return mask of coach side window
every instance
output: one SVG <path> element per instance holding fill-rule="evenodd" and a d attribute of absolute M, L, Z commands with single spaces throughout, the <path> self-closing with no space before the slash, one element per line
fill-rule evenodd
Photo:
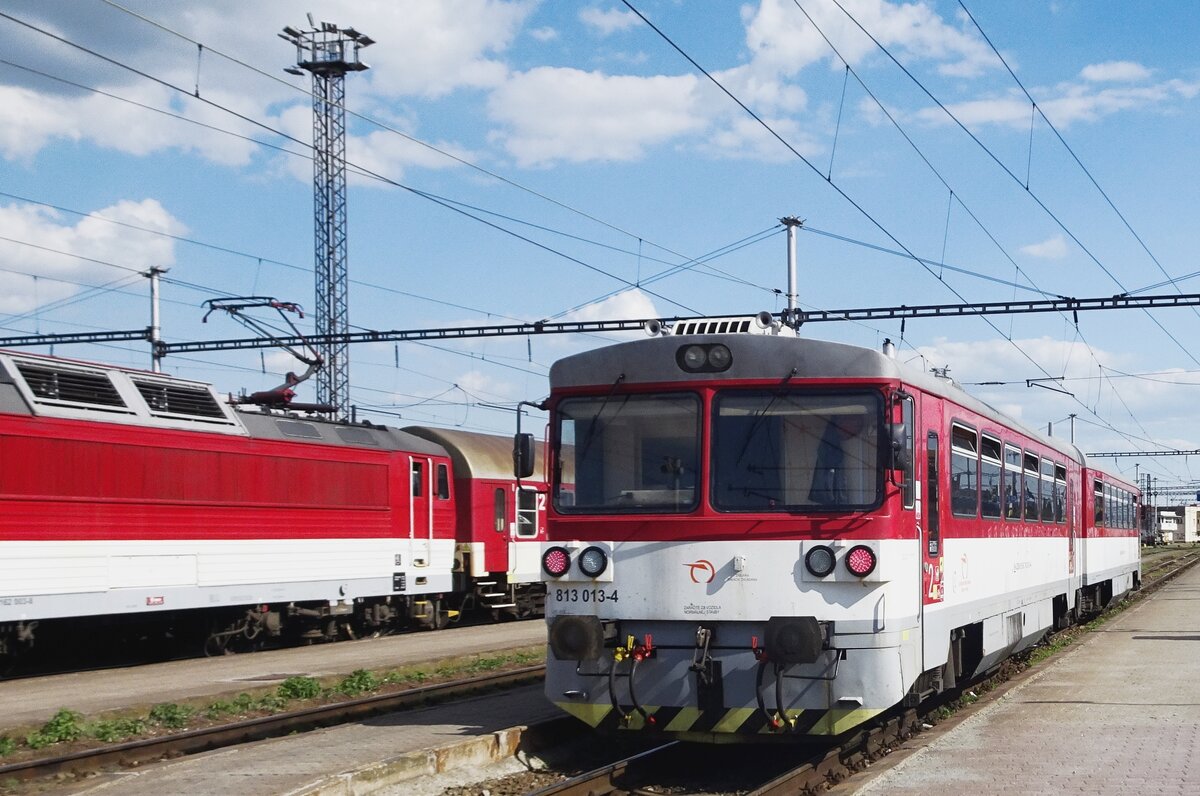
<path fill-rule="evenodd" d="M 1054 498 L 1054 504 L 1055 522 L 1061 524 L 1065 522 L 1066 484 L 1066 470 L 1065 466 L 1059 465 L 1055 465 Z"/>
<path fill-rule="evenodd" d="M 999 440 L 983 435 L 981 440 L 980 490 L 981 494 L 981 515 L 986 518 L 1000 518 L 1002 511 L 1002 502 L 1001 498 L 1002 484 L 1001 444 Z"/>
<path fill-rule="evenodd" d="M 1041 459 L 1041 493 L 1040 497 L 1041 507 L 1040 520 L 1047 523 L 1054 522 L 1054 463 L 1046 459 Z"/>
<path fill-rule="evenodd" d="M 412 497 L 420 497 L 422 494 L 423 466 L 421 462 L 413 462 L 411 475 L 412 481 Z"/>
<path fill-rule="evenodd" d="M 977 436 L 974 430 L 954 424 L 952 428 L 951 478 L 951 505 L 953 514 L 958 516 L 973 517 L 978 516 L 978 505 L 979 501 L 977 476 L 979 463 Z"/>
<path fill-rule="evenodd" d="M 1024 522 L 1034 522 L 1038 521 L 1039 499 L 1039 488 L 1040 482 L 1038 464 L 1038 458 L 1034 455 L 1026 453 L 1024 457 L 1023 472 L 1024 481 L 1023 506 Z"/>
<path fill-rule="evenodd" d="M 1104 526 L 1106 522 L 1105 513 L 1104 486 L 1100 480 L 1094 480 L 1094 522 L 1096 526 Z"/>
<path fill-rule="evenodd" d="M 1004 504 L 1004 515 L 1006 519 L 1020 520 L 1022 509 L 1022 454 L 1020 449 L 1006 445 L 1005 449 L 1004 476 L 1005 489 Z"/>
<path fill-rule="evenodd" d="M 444 500 L 449 499 L 450 495 L 448 469 L 447 465 L 443 464 L 437 464 L 437 498 Z"/>

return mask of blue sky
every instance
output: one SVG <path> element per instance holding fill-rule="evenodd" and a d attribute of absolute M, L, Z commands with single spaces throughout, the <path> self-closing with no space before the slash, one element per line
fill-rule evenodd
<path fill-rule="evenodd" d="M 895 3 L 870 0 L 778 0 L 742 4 L 640 0 L 631 4 L 754 114 L 749 114 L 623 3 L 519 2 L 219 2 L 167 4 L 130 0 L 6 0 L 0 11 L 0 189 L 0 335 L 138 328 L 149 322 L 147 267 L 165 266 L 163 336 L 171 342 L 244 336 L 244 329 L 222 316 L 201 325 L 203 299 L 254 293 L 313 306 L 311 161 L 300 142 L 312 139 L 308 81 L 284 73 L 296 51 L 275 35 L 284 25 L 305 26 L 305 13 L 368 33 L 377 43 L 362 52 L 371 70 L 347 77 L 348 161 L 393 183 L 352 175 L 349 193 L 350 313 L 355 329 L 404 329 L 537 320 L 743 314 L 784 307 L 786 240 L 778 218 L 799 215 L 800 303 L 810 309 L 1114 295 L 1196 272 L 1194 212 L 1200 201 L 1200 67 L 1194 49 L 1200 18 L 1188 3 L 1036 2 Z M 1200 449 L 1194 397 L 1200 380 L 1200 311 L 1173 308 L 1150 315 L 1135 311 L 1050 315 L 908 321 L 808 325 L 803 334 L 871 346 L 902 339 L 901 357 L 943 368 L 970 387 L 971 392 L 1037 427 L 1065 436 L 1070 413 L 1083 450 Z M 351 353 L 352 402 L 376 420 L 511 432 L 513 403 L 545 396 L 547 367 L 558 357 L 607 342 L 601 335 L 357 347 Z M 170 356 L 165 369 L 234 392 L 272 387 L 297 363 L 271 350 Z M 141 366 L 149 363 L 145 344 L 57 347 L 58 354 Z M 1194 478 L 1186 458 L 1146 457 L 1137 463 L 1167 483 Z M 1026 386 L 1026 379 L 1061 377 L 1068 395 Z M 1141 293 L 1197 292 L 1195 278 Z M 456 202 L 457 213 L 394 183 Z"/>

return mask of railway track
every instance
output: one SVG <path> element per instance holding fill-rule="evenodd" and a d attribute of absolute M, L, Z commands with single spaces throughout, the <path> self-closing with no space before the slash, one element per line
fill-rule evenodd
<path fill-rule="evenodd" d="M 891 747 L 918 731 L 941 702 L 916 712 L 910 709 L 891 717 L 881 725 L 856 734 L 833 745 L 798 747 L 769 745 L 764 755 L 738 747 L 734 763 L 725 758 L 727 751 L 705 746 L 703 755 L 687 744 L 669 743 L 565 781 L 538 792 L 539 796 L 562 794 L 597 796 L 638 792 L 655 779 L 678 780 L 683 769 L 691 792 L 773 794 L 818 792 L 885 753 Z M 129 766 L 340 724 L 432 703 L 448 701 L 486 691 L 515 687 L 541 681 L 545 667 L 538 665 L 512 671 L 351 700 L 165 736 L 122 743 L 0 766 L 0 782 L 33 780 L 60 774 L 79 774 L 118 765 Z M 1163 561 L 1154 561 L 1144 574 L 1141 598 L 1149 594 L 1200 561 L 1200 551 L 1190 551 Z M 730 770 L 751 771 L 758 779 L 729 784 L 728 789 L 696 790 L 697 783 L 726 782 Z"/>
<path fill-rule="evenodd" d="M 913 709 L 905 709 L 870 730 L 855 733 L 841 740 L 815 741 L 803 746 L 775 744 L 735 748 L 702 746 L 680 742 L 670 742 L 536 791 L 534 796 L 629 796 L 650 793 L 720 794 L 735 793 L 757 796 L 789 796 L 793 794 L 818 793 L 911 736 L 921 728 L 925 717 Z"/>
<path fill-rule="evenodd" d="M 485 692 L 519 687 L 541 681 L 544 676 L 544 666 L 538 665 L 446 683 L 418 687 L 395 692 L 364 697 L 164 736 L 120 743 L 0 766 L 0 783 L 12 780 L 27 781 L 62 774 L 80 774 L 115 766 L 128 766 L 216 749 L 361 720 L 368 717 L 462 698 Z"/>

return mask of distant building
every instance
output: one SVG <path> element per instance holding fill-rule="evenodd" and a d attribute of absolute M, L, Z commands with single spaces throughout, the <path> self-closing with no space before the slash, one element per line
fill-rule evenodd
<path fill-rule="evenodd" d="M 1171 543 L 1175 541 L 1182 525 L 1181 521 L 1182 507 L 1178 508 L 1159 508 L 1157 514 L 1156 529 L 1159 537 L 1163 543 Z"/>
<path fill-rule="evenodd" d="M 1200 541 L 1200 506 L 1194 505 L 1181 507 L 1183 513 L 1182 534 L 1177 533 L 1175 539 L 1178 542 L 1195 542 Z"/>

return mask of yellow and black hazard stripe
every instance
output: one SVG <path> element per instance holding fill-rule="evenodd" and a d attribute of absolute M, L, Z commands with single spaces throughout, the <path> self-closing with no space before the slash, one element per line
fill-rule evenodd
<path fill-rule="evenodd" d="M 789 711 L 787 723 L 780 729 L 772 728 L 768 716 L 758 709 L 746 707 L 714 711 L 707 711 L 692 707 L 665 707 L 645 706 L 646 713 L 654 717 L 654 725 L 650 725 L 635 711 L 625 723 L 620 712 L 614 710 L 610 704 L 555 702 L 558 707 L 599 730 L 661 731 L 670 733 L 736 736 L 758 734 L 837 735 L 883 712 L 877 709 L 840 709 Z"/>

